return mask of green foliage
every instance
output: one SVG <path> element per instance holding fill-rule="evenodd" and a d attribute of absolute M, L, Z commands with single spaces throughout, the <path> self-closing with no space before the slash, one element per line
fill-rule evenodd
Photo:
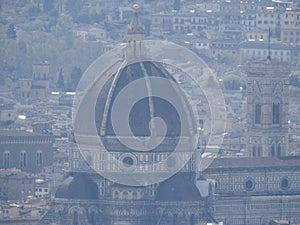
<path fill-rule="evenodd" d="M 85 13 L 78 15 L 74 20 L 74 22 L 78 23 L 89 24 L 91 23 L 91 19 L 89 15 L 86 13 Z"/>
<path fill-rule="evenodd" d="M 44 12 L 48 12 L 47 13 L 54 9 L 54 0 L 44 0 L 43 5 Z"/>
<path fill-rule="evenodd" d="M 72 33 L 75 26 L 72 15 L 76 18 L 81 15 L 80 23 L 101 23 L 105 18 L 105 11 L 89 13 L 83 11 L 80 7 L 81 0 L 24 0 L 20 1 L 7 1 L 2 6 L 0 18 L 0 75 L 30 78 L 32 73 L 32 65 L 46 60 L 51 64 L 50 78 L 52 82 L 52 86 L 58 85 L 58 75 L 63 64 L 64 84 L 65 88 L 75 89 L 82 74 L 82 71 L 101 54 L 101 46 L 96 43 L 83 43 L 73 38 Z M 87 21 L 83 16 L 90 18 Z M 78 69 L 73 71 L 74 67 Z"/>
<path fill-rule="evenodd" d="M 11 39 L 15 39 L 17 37 L 16 33 L 16 29 L 13 23 L 12 23 L 10 24 L 9 25 L 9 26 L 7 30 L 7 38 Z"/>
<path fill-rule="evenodd" d="M 90 16 L 92 20 L 94 23 L 98 23 L 98 24 L 102 22 L 103 22 L 103 19 L 104 21 L 106 15 L 104 10 L 102 10 L 98 13 L 94 13 Z"/>
<path fill-rule="evenodd" d="M 240 86 L 241 87 L 244 89 L 246 89 L 246 80 L 241 77 L 237 75 L 229 74 L 231 75 L 226 75 L 223 77 L 222 78 L 222 84 L 226 90 L 240 90 Z"/>
<path fill-rule="evenodd" d="M 31 6 L 28 10 L 28 16 L 31 17 L 37 17 L 41 12 L 40 8 L 36 6 Z"/>
<path fill-rule="evenodd" d="M 83 73 L 82 69 L 78 67 L 74 67 L 71 72 L 70 77 L 71 78 L 70 89 L 73 91 L 75 91 L 78 84 L 81 78 Z"/>
<path fill-rule="evenodd" d="M 57 82 L 57 88 L 63 90 L 65 86 L 64 83 L 64 79 L 62 69 L 61 67 L 60 69 Z"/>
<path fill-rule="evenodd" d="M 174 5 L 173 6 L 174 10 L 175 10 L 179 11 L 180 9 L 180 0 L 174 0 Z"/>
<path fill-rule="evenodd" d="M 75 19 L 79 13 L 81 8 L 81 1 L 79 0 L 67 0 L 65 4 L 65 8 L 68 13 L 74 18 L 72 19 Z"/>

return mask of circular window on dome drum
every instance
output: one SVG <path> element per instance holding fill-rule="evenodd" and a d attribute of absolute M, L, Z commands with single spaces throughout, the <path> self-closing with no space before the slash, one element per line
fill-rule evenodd
<path fill-rule="evenodd" d="M 287 177 L 283 177 L 280 182 L 280 188 L 284 190 L 288 189 L 290 187 L 290 183 Z"/>
<path fill-rule="evenodd" d="M 124 166 L 129 167 L 133 165 L 134 163 L 134 161 L 132 157 L 128 156 L 124 158 L 123 159 L 122 161 Z"/>
<path fill-rule="evenodd" d="M 252 191 L 253 190 L 255 186 L 254 182 L 252 178 L 247 178 L 244 185 L 246 190 L 248 191 Z"/>
<path fill-rule="evenodd" d="M 122 167 L 124 170 L 128 170 L 128 169 L 132 168 L 137 165 L 137 161 L 136 157 L 133 154 L 127 153 L 121 155 L 119 160 L 120 160 L 121 163 L 122 161 Z"/>

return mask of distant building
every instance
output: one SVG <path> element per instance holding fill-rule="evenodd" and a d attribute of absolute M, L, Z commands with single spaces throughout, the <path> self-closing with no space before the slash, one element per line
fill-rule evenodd
<path fill-rule="evenodd" d="M 32 125 L 33 132 L 39 134 L 48 134 L 48 135 L 52 133 L 52 123 L 50 122 L 34 122 Z"/>
<path fill-rule="evenodd" d="M 125 66 L 115 79 L 108 79 L 106 86 L 95 107 L 97 129 L 106 148 L 111 154 L 125 164 L 132 163 L 140 168 L 147 167 L 145 173 L 138 173 L 137 176 L 148 176 L 149 162 L 162 162 L 174 149 L 180 135 L 186 135 L 186 132 L 196 132 L 196 126 L 192 123 L 193 117 L 191 109 L 187 106 L 178 85 L 160 63 L 145 61 L 135 62 L 145 54 L 143 40 L 143 27 L 139 22 L 136 4 L 133 18 L 127 30 L 126 40 L 128 44 L 125 53 L 130 64 Z M 116 167 L 111 157 L 101 152 L 99 161 L 95 161 L 96 157 L 92 151 L 86 156 L 86 162 L 82 160 L 80 151 L 74 148 L 70 153 L 70 162 L 73 172 L 69 173 L 62 185 L 57 189 L 51 208 L 41 221 L 40 224 L 58 223 L 63 224 L 70 223 L 74 225 L 81 224 L 133 225 L 178 224 L 191 224 L 189 225 L 216 223 L 210 212 L 211 208 L 209 199 L 211 195 L 207 186 L 207 195 L 201 195 L 199 190 L 195 183 L 196 175 L 195 158 L 193 157 L 179 172 L 168 179 L 156 184 L 133 186 L 125 185 L 114 182 L 91 170 L 88 163 L 99 163 L 100 170 L 107 170 L 124 177 Z M 169 80 L 175 84 L 168 90 L 173 96 L 177 96 L 180 107 L 187 107 L 182 115 L 188 122 L 189 126 L 181 129 L 175 112 L 169 109 L 167 105 L 159 99 L 147 100 L 143 106 L 139 106 L 130 120 L 136 136 L 141 137 L 147 136 L 148 129 L 140 123 L 156 113 L 164 118 L 167 124 L 168 130 L 163 144 L 155 148 L 156 154 L 146 151 L 137 151 L 131 153 L 130 149 L 120 143 L 112 128 L 110 107 L 115 100 L 115 93 L 134 80 L 140 78 L 147 78 L 151 76 L 162 77 Z M 83 120 L 78 120 L 79 128 L 85 128 L 88 124 Z M 165 173 L 165 168 L 161 167 L 157 171 L 158 176 Z M 100 83 L 96 83 L 93 87 L 99 90 Z M 149 104 L 153 104 L 152 111 L 149 115 Z M 180 153 L 184 158 L 186 153 Z"/>
<path fill-rule="evenodd" d="M 252 30 L 251 30 L 245 33 L 246 37 L 246 40 L 249 41 L 267 41 L 269 37 L 268 32 L 268 31 L 256 29 Z"/>
<path fill-rule="evenodd" d="M 289 140 L 288 131 L 289 127 L 288 120 L 288 107 L 289 85 L 289 76 L 291 72 L 288 64 L 274 60 L 268 59 L 264 61 L 258 61 L 250 64 L 247 70 L 248 75 L 247 94 L 247 120 L 248 124 L 247 139 L 247 149 L 249 152 L 251 157 L 279 157 L 288 155 L 288 144 Z"/>
<path fill-rule="evenodd" d="M 35 181 L 36 177 L 33 175 L 23 171 L 15 169 L 0 169 L 0 199 L 3 200 L 20 200 L 25 199 L 29 196 L 34 196 L 35 194 Z"/>
<path fill-rule="evenodd" d="M 250 10 L 244 11 L 242 10 L 240 11 L 241 15 L 241 20 L 240 24 L 241 24 L 243 30 L 249 31 L 255 29 L 256 27 L 256 15 L 254 10 Z"/>
<path fill-rule="evenodd" d="M 265 42 L 257 49 L 253 49 L 246 44 L 239 46 L 239 42 L 235 40 L 215 39 L 209 46 L 216 56 L 223 54 L 238 55 L 238 51 L 244 48 L 246 57 L 253 53 L 267 60 L 253 62 L 248 68 L 247 106 L 248 134 L 246 140 L 246 149 L 249 153 L 249 157 L 216 158 L 207 169 L 198 174 L 196 168 L 195 159 L 191 159 L 177 174 L 162 182 L 154 185 L 132 187 L 113 182 L 90 170 L 88 163 L 93 164 L 95 157 L 91 154 L 83 162 L 79 150 L 74 148 L 70 153 L 70 163 L 73 170 L 58 189 L 52 202 L 51 208 L 39 224 L 63 223 L 80 224 L 89 223 L 94 225 L 98 224 L 129 225 L 148 224 L 208 224 L 220 221 L 227 225 L 247 225 L 268 224 L 272 221 L 287 221 L 291 224 L 296 224 L 300 222 L 300 181 L 300 157 L 289 157 L 287 120 L 288 96 L 287 92 L 289 67 L 286 63 L 275 61 L 276 55 L 282 60 L 290 60 L 290 49 L 275 49 L 271 44 L 271 55 Z M 168 74 L 163 71 L 158 63 L 146 62 L 136 62 L 121 70 L 119 76 L 108 81 L 106 88 L 97 102 L 95 111 L 98 112 L 96 122 L 98 131 L 107 148 L 115 158 L 140 165 L 150 160 L 159 161 L 172 146 L 168 144 L 168 149 L 160 149 L 162 154 L 158 157 L 154 157 L 148 152 L 136 152 L 132 154 L 126 152 L 126 148 L 116 141 L 116 136 L 110 124 L 110 106 L 114 97 L 108 98 L 107 89 L 113 95 L 133 79 L 129 74 L 139 77 L 153 75 L 168 78 Z M 143 27 L 138 25 L 138 18 L 136 12 L 128 31 L 127 41 L 131 44 L 127 53 L 130 60 L 143 55 L 142 41 L 143 35 Z M 233 11 L 232 22 L 225 21 L 221 23 L 216 18 L 216 27 L 220 24 L 237 25 L 240 4 L 232 5 L 231 1 L 225 1 L 219 4 L 222 15 Z M 272 32 L 278 33 L 279 26 L 271 8 L 265 15 L 261 15 L 256 18 L 263 30 L 271 24 Z M 183 32 L 189 32 L 193 27 L 193 16 L 178 15 L 177 27 Z M 133 119 L 143 115 L 139 110 L 130 122 L 138 135 L 145 134 L 145 130 L 140 126 L 140 120 Z M 99 156 L 101 170 L 114 167 L 104 153 Z M 172 119 L 171 130 L 176 133 L 176 124 L 171 113 L 167 113 L 167 117 Z M 161 110 L 164 116 L 164 108 L 157 107 L 154 111 Z M 80 127 L 85 125 L 87 121 L 81 121 Z M 253 9 L 257 6 L 244 5 Z M 262 3 L 256 7 L 264 8 Z M 205 186 L 206 195 L 202 192 Z M 179 94 L 175 90 L 174 95 Z"/>
<path fill-rule="evenodd" d="M 268 47 L 269 49 L 268 41 L 244 41 L 239 44 L 239 55 L 242 62 L 246 62 L 246 60 L 264 59 L 268 57 L 269 52 Z M 270 43 L 270 56 L 274 59 L 276 59 L 282 61 L 291 62 L 292 59 L 293 61 L 292 52 L 292 48 L 289 46 L 285 44 L 278 42 L 274 43 Z"/>
<path fill-rule="evenodd" d="M 280 23 L 282 11 L 280 11 L 276 8 L 273 6 L 268 7 L 268 6 L 263 9 L 263 10 L 256 13 L 256 28 L 264 30 L 270 30 L 272 34 L 272 37 L 276 37 L 279 41 L 280 37 Z"/>
<path fill-rule="evenodd" d="M 51 165 L 53 162 L 53 157 L 54 151 L 53 144 L 54 140 L 53 136 L 49 135 L 45 135 L 15 130 L 0 130 L 0 168 L 8 169 L 9 168 L 17 168 L 26 171 L 34 173 L 42 172 L 43 167 Z"/>
<path fill-rule="evenodd" d="M 280 40 L 286 43 L 294 45 L 298 45 L 300 41 L 300 10 L 296 10 L 291 8 L 288 8 L 281 16 L 281 27 Z"/>
<path fill-rule="evenodd" d="M 73 30 L 73 36 L 80 39 L 84 42 L 93 41 L 102 41 L 106 39 L 107 35 L 106 36 L 106 32 L 104 29 L 97 27 L 80 27 Z"/>
<path fill-rule="evenodd" d="M 178 14 L 173 17 L 173 31 L 179 33 L 185 33 L 183 34 L 190 33 L 197 33 L 206 28 L 207 27 L 208 15 L 205 13 L 194 13 L 190 12 L 188 13 L 182 14 Z"/>
<path fill-rule="evenodd" d="M 240 40 L 228 39 L 214 39 L 210 44 L 210 53 L 211 57 L 218 60 L 224 58 L 228 58 L 226 59 L 233 58 L 238 58 L 239 56 L 239 46 Z"/>
<path fill-rule="evenodd" d="M 249 157 L 216 158 L 212 163 L 203 173 L 204 178 L 215 180 L 214 199 L 214 212 L 213 216 L 217 219 L 222 221 L 226 224 L 235 225 L 245 225 L 268 224 L 272 220 L 288 220 L 290 224 L 300 223 L 300 194 L 299 190 L 300 185 L 299 181 L 300 177 L 300 157 L 288 157 L 289 148 L 288 123 L 288 90 L 290 69 L 288 64 L 280 61 L 274 60 L 269 57 L 265 60 L 257 61 L 252 62 L 247 68 L 248 79 L 247 90 L 247 122 L 248 126 L 246 144 Z"/>
<path fill-rule="evenodd" d="M 222 221 L 227 225 L 247 225 L 268 224 L 272 219 L 282 220 L 282 219 L 291 221 L 291 224 L 300 222 L 300 217 L 299 213 L 300 207 L 300 185 L 299 181 L 300 177 L 300 158 L 296 158 L 288 157 L 284 158 L 268 157 L 234 157 L 230 158 L 221 158 L 215 159 L 209 167 L 203 173 L 204 177 L 215 181 L 214 189 L 214 193 L 213 215 L 217 220 Z"/>
<path fill-rule="evenodd" d="M 162 13 L 158 13 L 152 14 L 151 19 L 151 34 L 155 36 L 159 36 L 167 34 L 171 34 L 173 31 L 173 21 L 174 13 L 170 12 L 171 13 L 164 12 L 160 12 Z"/>
<path fill-rule="evenodd" d="M 42 216 L 45 213 L 47 206 L 46 207 L 47 201 L 39 199 L 35 199 L 34 197 L 30 196 L 23 200 L 25 200 L 25 202 L 13 203 L 5 201 L 1 201 L 0 204 L 0 224 L 7 225 L 21 225 L 19 224 L 26 225 L 37 225 Z"/>
<path fill-rule="evenodd" d="M 0 124 L 5 124 L 10 123 L 16 120 L 18 115 L 17 116 L 17 111 L 14 107 L 15 104 L 13 103 L 0 103 Z"/>
<path fill-rule="evenodd" d="M 19 102 L 24 103 L 29 103 L 35 100 L 45 100 L 47 97 L 49 90 L 49 78 L 50 66 L 48 62 L 43 63 L 39 64 L 34 64 L 33 67 L 33 71 L 32 78 L 30 79 L 24 79 L 22 78 L 17 80 L 16 95 L 15 97 L 17 98 Z"/>
<path fill-rule="evenodd" d="M 50 197 L 51 192 L 50 191 L 50 182 L 42 179 L 36 179 L 35 182 L 35 192 L 34 196 L 37 198 L 45 198 Z"/>

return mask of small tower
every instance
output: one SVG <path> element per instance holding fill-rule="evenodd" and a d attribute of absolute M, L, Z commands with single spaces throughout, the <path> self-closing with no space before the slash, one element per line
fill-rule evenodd
<path fill-rule="evenodd" d="M 273 60 L 269 57 L 265 60 L 251 63 L 247 70 L 248 79 L 247 92 L 247 119 L 248 123 L 247 142 L 247 147 L 250 157 L 279 157 L 287 155 L 288 147 L 288 107 L 289 79 L 290 69 L 287 63 Z"/>
<path fill-rule="evenodd" d="M 45 99 L 47 98 L 47 94 L 49 90 L 49 79 L 50 65 L 46 60 L 45 62 L 33 65 L 32 83 L 31 90 L 31 97 L 34 99 Z"/>
<path fill-rule="evenodd" d="M 45 62 L 37 64 L 34 64 L 33 66 L 33 70 L 32 79 L 37 81 L 38 80 L 47 80 L 49 79 L 49 75 L 50 65 L 46 60 Z"/>
<path fill-rule="evenodd" d="M 137 59 L 141 59 L 145 53 L 143 45 L 142 40 L 144 40 L 144 27 L 140 24 L 138 15 L 139 5 L 134 3 L 133 8 L 134 11 L 133 16 L 130 25 L 128 26 L 126 36 L 126 40 L 128 44 L 127 54 L 127 58 L 128 60 Z"/>

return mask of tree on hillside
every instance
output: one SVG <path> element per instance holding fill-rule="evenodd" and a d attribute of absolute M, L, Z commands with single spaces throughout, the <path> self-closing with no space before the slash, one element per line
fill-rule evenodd
<path fill-rule="evenodd" d="M 74 67 L 71 72 L 70 76 L 71 82 L 71 90 L 74 90 L 72 91 L 76 90 L 76 88 L 81 78 L 83 73 L 82 69 L 78 67 Z"/>
<path fill-rule="evenodd" d="M 173 9 L 179 11 L 180 9 L 180 0 L 174 0 Z"/>
<path fill-rule="evenodd" d="M 9 26 L 7 30 L 7 37 L 10 39 L 15 39 L 17 37 L 16 33 L 16 29 L 13 23 L 12 23 L 10 24 L 9 25 Z"/>
<path fill-rule="evenodd" d="M 41 11 L 39 7 L 35 6 L 31 6 L 28 10 L 28 15 L 31 17 L 37 17 L 40 13 Z"/>
<path fill-rule="evenodd" d="M 91 23 L 91 19 L 89 15 L 86 13 L 81 13 L 83 14 L 79 14 L 74 20 L 75 23 L 82 23 L 87 24 Z"/>
<path fill-rule="evenodd" d="M 79 0 L 67 0 L 65 4 L 65 8 L 68 13 L 74 18 L 72 19 L 76 18 L 80 11 L 81 7 L 81 1 Z"/>
<path fill-rule="evenodd" d="M 63 90 L 65 86 L 64 83 L 64 79 L 62 69 L 61 67 L 60 69 L 57 82 L 57 88 L 62 90 L 62 88 Z"/>
<path fill-rule="evenodd" d="M 49 12 L 54 9 L 54 0 L 44 0 L 43 5 L 44 12 L 48 13 Z"/>

